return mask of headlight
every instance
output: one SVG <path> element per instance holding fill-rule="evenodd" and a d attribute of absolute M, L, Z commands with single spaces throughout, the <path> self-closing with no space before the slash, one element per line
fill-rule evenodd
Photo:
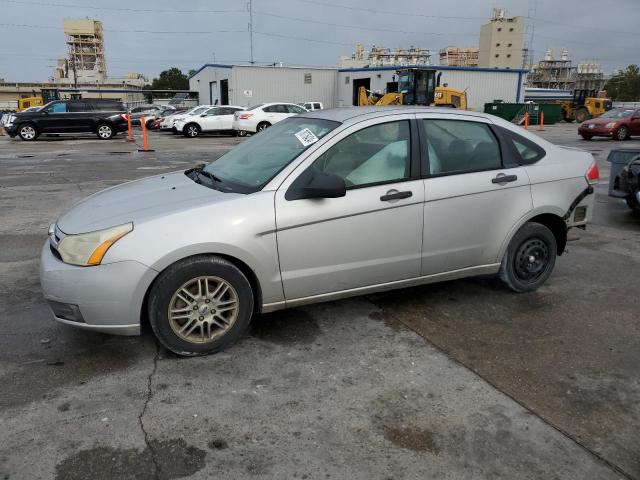
<path fill-rule="evenodd" d="M 88 266 L 99 265 L 109 248 L 118 240 L 133 230 L 133 223 L 126 224 L 98 231 L 74 235 L 66 235 L 58 246 L 58 251 L 64 262 L 71 264 L 83 266 Z"/>
<path fill-rule="evenodd" d="M 616 122 L 610 122 L 606 124 L 605 127 L 606 128 L 610 129 L 615 127 L 616 126 Z"/>

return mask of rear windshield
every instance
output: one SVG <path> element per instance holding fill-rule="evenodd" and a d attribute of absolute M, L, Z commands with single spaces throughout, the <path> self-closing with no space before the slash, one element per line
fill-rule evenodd
<path fill-rule="evenodd" d="M 263 106 L 265 104 L 258 104 L 247 108 L 248 111 L 251 110 L 257 109 Z"/>

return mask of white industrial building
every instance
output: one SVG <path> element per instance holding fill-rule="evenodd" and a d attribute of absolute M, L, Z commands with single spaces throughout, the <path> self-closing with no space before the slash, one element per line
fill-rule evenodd
<path fill-rule="evenodd" d="M 360 85 L 370 90 L 384 92 L 397 81 L 397 67 L 350 68 L 343 69 L 240 65 L 206 64 L 190 77 L 190 90 L 198 92 L 200 104 L 226 104 L 244 106 L 277 101 L 297 103 L 312 101 L 322 102 L 326 108 L 357 105 L 357 93 Z M 498 100 L 513 103 L 521 103 L 524 97 L 524 84 L 527 70 L 446 66 L 432 66 L 440 75 L 440 83 L 455 88 L 467 90 L 468 105 L 471 110 L 482 111 L 485 104 Z"/>

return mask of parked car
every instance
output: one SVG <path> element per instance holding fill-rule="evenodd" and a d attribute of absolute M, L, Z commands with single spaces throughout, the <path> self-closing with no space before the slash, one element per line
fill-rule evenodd
<path fill-rule="evenodd" d="M 127 335 L 139 333 L 141 317 L 147 318 L 161 344 L 180 355 L 207 354 L 229 346 L 243 335 L 253 314 L 367 293 L 477 275 L 497 274 L 513 292 L 527 292 L 539 288 L 551 275 L 557 256 L 564 252 L 569 227 L 585 227 L 592 215 L 598 166 L 589 152 L 554 145 L 493 115 L 439 108 L 353 108 L 316 111 L 290 118 L 245 141 L 210 164 L 135 181 L 102 191 L 77 204 L 49 228 L 49 238 L 42 250 L 40 266 L 41 288 L 57 321 L 89 330 Z"/>
<path fill-rule="evenodd" d="M 247 111 L 239 112 L 234 113 L 233 129 L 237 131 L 239 136 L 244 136 L 249 132 L 255 133 L 263 130 L 284 119 L 298 114 L 307 112 L 307 110 L 299 105 L 288 103 L 266 103 L 247 108 Z"/>
<path fill-rule="evenodd" d="M 132 125 L 140 125 L 141 117 L 144 116 L 145 120 L 145 126 L 149 128 L 155 119 L 164 115 L 168 112 L 171 112 L 175 111 L 175 107 L 167 105 L 161 105 L 151 104 L 149 105 L 143 105 L 132 108 L 130 111 Z"/>
<path fill-rule="evenodd" d="M 214 105 L 200 105 L 184 112 L 166 117 L 161 124 L 161 130 L 166 131 L 172 131 L 173 133 L 177 133 L 175 126 L 176 122 L 188 117 L 198 115 L 203 113 Z"/>
<path fill-rule="evenodd" d="M 601 136 L 610 137 L 616 140 L 625 140 L 634 135 L 640 135 L 640 109 L 621 108 L 608 111 L 596 118 L 591 119 L 582 123 L 579 127 L 578 132 L 585 140 L 589 140 L 596 136 Z"/>
<path fill-rule="evenodd" d="M 640 149 L 628 148 L 622 148 L 620 149 L 612 149 L 609 153 L 607 161 L 611 163 L 611 167 L 609 179 L 609 188 L 608 192 L 609 196 L 620 199 L 624 199 L 629 208 L 640 215 Z"/>
<path fill-rule="evenodd" d="M 62 100 L 50 102 L 42 107 L 37 111 L 23 112 L 10 115 L 4 127 L 8 135 L 12 137 L 18 136 L 25 141 L 31 141 L 37 139 L 40 134 L 58 134 L 91 132 L 97 134 L 98 138 L 106 140 L 111 138 L 121 131 L 127 131 L 127 123 L 126 110 L 122 103 L 116 101 L 97 99 L 83 99 L 79 100 Z"/>
<path fill-rule="evenodd" d="M 234 114 L 240 111 L 244 111 L 246 107 L 232 106 L 223 105 L 225 106 L 215 106 L 198 115 L 193 115 L 185 117 L 175 122 L 175 127 L 178 133 L 181 133 L 187 137 L 194 138 L 198 136 L 202 133 L 218 132 L 237 133 L 233 128 Z"/>
<path fill-rule="evenodd" d="M 304 108 L 308 111 L 312 111 L 321 110 L 323 109 L 323 105 L 322 102 L 306 102 L 304 103 L 299 103 L 298 105 L 303 107 Z"/>

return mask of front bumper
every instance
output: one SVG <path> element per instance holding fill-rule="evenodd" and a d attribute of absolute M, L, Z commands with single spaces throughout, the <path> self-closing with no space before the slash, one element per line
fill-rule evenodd
<path fill-rule="evenodd" d="M 182 122 L 177 122 L 179 123 L 175 123 L 173 128 L 178 132 L 182 132 L 184 127 L 186 123 Z"/>
<path fill-rule="evenodd" d="M 138 335 L 140 331 L 140 321 L 145 294 L 157 274 L 156 271 L 136 261 L 126 261 L 106 264 L 90 267 L 81 267 L 67 264 L 58 259 L 51 250 L 48 239 L 41 252 L 40 279 L 45 300 L 78 306 L 83 322 L 73 321 L 59 317 L 52 313 L 55 320 L 65 324 L 84 329 L 120 335 Z"/>
<path fill-rule="evenodd" d="M 9 137 L 14 137 L 17 135 L 18 131 L 17 127 L 14 125 L 6 125 L 5 124 L 4 129 L 7 135 L 11 136 Z"/>
<path fill-rule="evenodd" d="M 614 129 L 609 129 L 602 127 L 597 126 L 593 128 L 588 128 L 580 126 L 578 130 L 578 134 L 582 135 L 603 136 L 612 137 L 614 132 Z"/>

